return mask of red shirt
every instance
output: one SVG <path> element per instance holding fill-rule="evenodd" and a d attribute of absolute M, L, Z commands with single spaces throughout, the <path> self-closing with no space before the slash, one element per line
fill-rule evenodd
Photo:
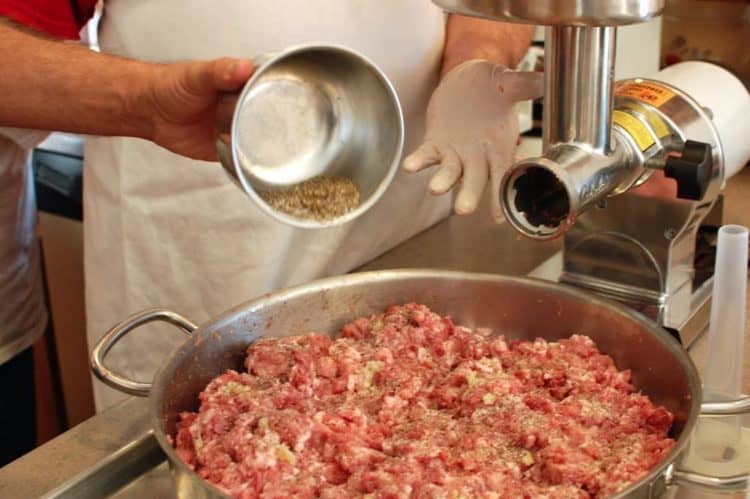
<path fill-rule="evenodd" d="M 54 37 L 70 39 L 78 39 L 80 31 L 94 13 L 97 0 L 0 0 L 0 16 L 4 16 L 30 28 L 32 28 Z"/>

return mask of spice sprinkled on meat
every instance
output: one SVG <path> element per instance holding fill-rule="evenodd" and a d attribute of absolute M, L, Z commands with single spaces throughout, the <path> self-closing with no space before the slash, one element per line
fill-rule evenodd
<path fill-rule="evenodd" d="M 345 325 L 336 339 L 317 334 L 258 340 L 247 349 L 246 372 L 229 371 L 213 380 L 200 395 L 199 412 L 182 414 L 175 440 L 176 452 L 194 471 L 226 493 L 237 498 L 323 497 L 327 499 L 361 497 L 424 498 L 603 498 L 617 493 L 652 469 L 675 443 L 667 436 L 674 416 L 633 389 L 628 371 L 618 371 L 611 358 L 600 353 L 591 339 L 578 335 L 557 342 L 505 340 L 486 331 L 461 327 L 421 305 L 407 304 Z"/>

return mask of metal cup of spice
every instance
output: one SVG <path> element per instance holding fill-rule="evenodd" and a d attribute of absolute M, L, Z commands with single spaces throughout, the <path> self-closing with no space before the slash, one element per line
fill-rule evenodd
<path fill-rule="evenodd" d="M 402 110 L 394 88 L 382 71 L 364 56 L 350 49 L 334 45 L 306 45 L 288 49 L 281 53 L 256 60 L 257 69 L 242 91 L 223 100 L 217 113 L 217 148 L 222 166 L 263 211 L 279 221 L 301 228 L 321 228 L 339 225 L 357 218 L 375 204 L 391 182 L 397 170 L 403 149 L 404 131 Z"/>

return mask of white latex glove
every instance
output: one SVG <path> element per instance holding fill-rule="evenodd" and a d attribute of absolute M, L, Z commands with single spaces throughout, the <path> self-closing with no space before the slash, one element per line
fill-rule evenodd
<path fill-rule="evenodd" d="M 535 98 L 543 95 L 543 73 L 517 72 L 483 60 L 471 60 L 458 66 L 447 73 L 432 95 L 427 109 L 425 138 L 423 144 L 404 160 L 403 168 L 412 173 L 431 166 L 440 167 L 429 183 L 430 192 L 437 195 L 445 194 L 461 181 L 454 205 L 455 213 L 468 215 L 476 209 L 489 177 L 493 194 L 498 190 L 503 174 L 513 162 L 519 136 L 519 130 L 515 104 L 521 101 Z M 492 195 L 492 217 L 499 222 L 503 217 L 498 195 Z"/>

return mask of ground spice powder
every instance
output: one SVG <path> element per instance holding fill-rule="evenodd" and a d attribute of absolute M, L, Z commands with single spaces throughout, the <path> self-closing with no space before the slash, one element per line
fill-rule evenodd
<path fill-rule="evenodd" d="M 300 218 L 311 219 L 322 221 L 334 219 L 344 215 L 357 208 L 360 203 L 360 190 L 354 181 L 348 178 L 335 176 L 318 176 L 283 190 L 259 192 L 260 197 L 275 210 Z"/>

